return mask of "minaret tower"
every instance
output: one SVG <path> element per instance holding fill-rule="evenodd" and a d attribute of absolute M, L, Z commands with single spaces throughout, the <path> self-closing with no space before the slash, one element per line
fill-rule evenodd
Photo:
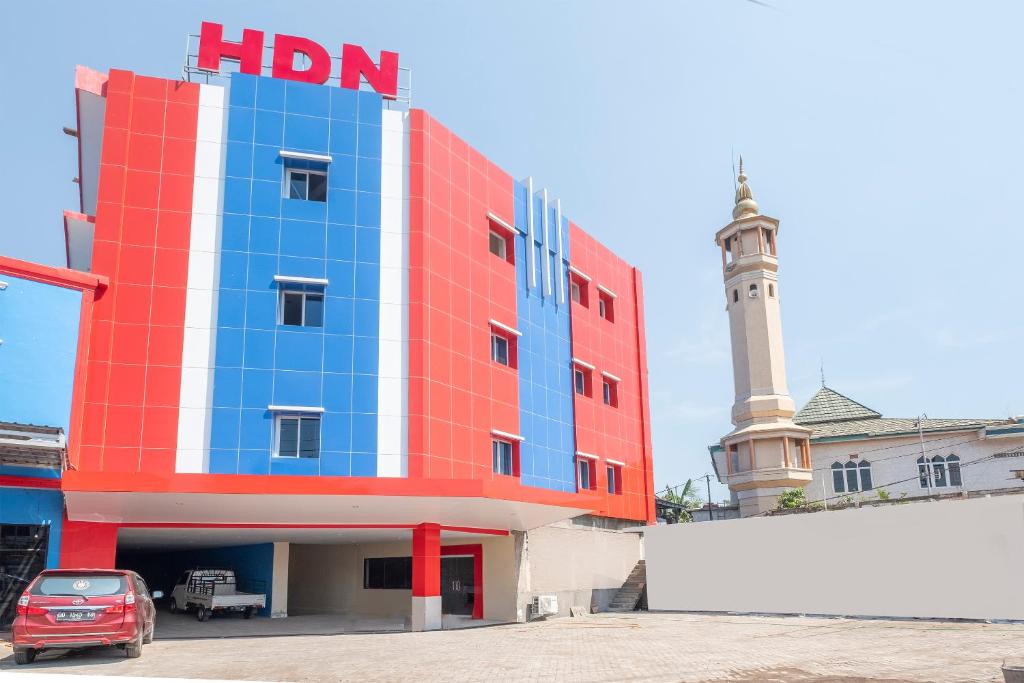
<path fill-rule="evenodd" d="M 810 430 L 794 423 L 795 405 L 788 392 L 785 369 L 779 298 L 778 267 L 778 220 L 760 214 L 747 181 L 741 157 L 732 221 L 715 235 L 715 242 L 721 247 L 727 309 L 730 325 L 735 393 L 731 418 L 735 428 L 721 440 L 722 452 L 718 457 L 718 472 L 739 501 L 741 516 L 755 515 L 774 508 L 779 494 L 788 488 L 803 487 L 811 481 Z"/>

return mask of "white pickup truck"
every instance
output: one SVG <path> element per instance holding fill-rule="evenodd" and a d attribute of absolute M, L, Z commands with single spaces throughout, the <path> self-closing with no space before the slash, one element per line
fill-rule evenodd
<path fill-rule="evenodd" d="M 213 613 L 226 611 L 241 612 L 247 620 L 266 604 L 266 594 L 242 592 L 237 589 L 237 581 L 234 571 L 230 569 L 201 568 L 187 571 L 179 578 L 171 593 L 169 608 L 172 613 L 195 609 L 198 621 L 207 621 Z"/>

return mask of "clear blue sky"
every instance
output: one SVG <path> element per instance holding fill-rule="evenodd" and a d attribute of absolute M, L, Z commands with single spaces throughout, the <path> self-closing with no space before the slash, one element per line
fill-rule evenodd
<path fill-rule="evenodd" d="M 716 231 L 728 221 L 732 201 L 731 156 L 742 152 L 762 212 L 780 218 L 781 295 L 790 387 L 799 405 L 817 389 L 822 358 L 829 386 L 890 416 L 993 417 L 1024 413 L 1024 321 L 1019 260 L 1024 253 L 1023 86 L 1018 44 L 1024 6 L 1011 2 L 840 2 L 720 0 L 649 2 L 303 2 L 301 4 L 258 2 L 14 3 L 6 11 L 0 114 L 8 181 L 0 185 L 5 215 L 0 234 L 0 253 L 59 265 L 63 255 L 60 209 L 75 206 L 75 149 L 60 127 L 74 124 L 72 81 L 75 63 L 173 78 L 180 71 L 185 37 L 205 19 L 223 22 L 232 38 L 244 27 L 308 36 L 337 51 L 342 41 L 397 51 L 414 73 L 414 105 L 427 109 L 517 178 L 531 175 L 561 201 L 569 216 L 645 273 L 657 486 L 673 485 L 711 471 L 706 446 L 728 431 L 732 384 Z"/>

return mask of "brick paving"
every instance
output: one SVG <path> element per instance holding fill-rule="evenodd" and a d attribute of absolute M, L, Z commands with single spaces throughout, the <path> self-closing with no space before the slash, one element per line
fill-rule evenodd
<path fill-rule="evenodd" d="M 1024 625 L 647 613 L 624 613 L 443 632 L 324 635 L 157 640 L 144 648 L 142 659 L 126 660 L 119 651 L 97 650 L 70 656 L 47 655 L 30 666 L 17 667 L 17 673 L 75 674 L 278 681 L 335 680 L 392 681 L 794 681 L 1002 681 L 1000 667 L 1004 658 L 1024 657 Z M 7 643 L 0 652 L 0 679 L 16 669 Z"/>

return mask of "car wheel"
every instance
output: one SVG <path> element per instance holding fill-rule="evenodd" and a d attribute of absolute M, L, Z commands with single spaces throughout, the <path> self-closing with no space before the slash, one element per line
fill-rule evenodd
<path fill-rule="evenodd" d="M 252 605 L 245 608 L 243 616 L 244 616 L 244 619 L 251 619 L 255 613 L 255 609 Z"/>
<path fill-rule="evenodd" d="M 210 612 L 206 607 L 201 605 L 197 610 L 197 619 L 202 622 L 208 621 L 210 617 Z"/>
<path fill-rule="evenodd" d="M 125 645 L 126 658 L 139 658 L 142 653 L 143 637 L 141 634 L 137 640 Z"/>
<path fill-rule="evenodd" d="M 171 597 L 169 604 L 169 609 L 170 613 L 175 614 L 178 612 L 178 607 L 175 599 Z"/>
<path fill-rule="evenodd" d="M 35 649 L 26 649 L 24 650 L 16 650 L 14 654 L 15 663 L 19 665 L 25 665 L 33 662 L 37 653 Z"/>

